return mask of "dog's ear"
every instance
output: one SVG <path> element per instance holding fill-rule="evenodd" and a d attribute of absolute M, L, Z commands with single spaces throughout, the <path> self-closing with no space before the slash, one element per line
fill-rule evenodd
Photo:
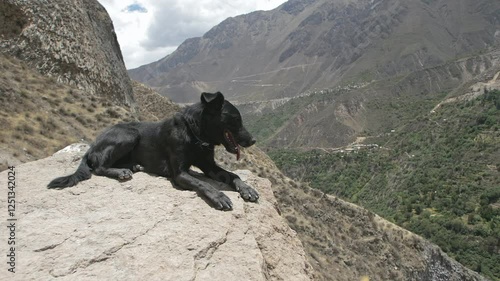
<path fill-rule="evenodd" d="M 224 103 L 224 97 L 221 92 L 211 93 L 203 92 L 201 96 L 201 100 L 202 104 L 206 105 L 211 108 L 215 110 L 221 110 Z"/>

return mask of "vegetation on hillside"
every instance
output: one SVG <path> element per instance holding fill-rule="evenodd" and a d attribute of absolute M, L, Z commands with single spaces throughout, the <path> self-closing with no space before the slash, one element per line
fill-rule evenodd
<path fill-rule="evenodd" d="M 269 153 L 278 166 L 289 176 L 308 182 L 314 187 L 359 204 L 436 243 L 451 256 L 468 267 L 494 280 L 500 280 L 500 192 L 500 91 L 489 91 L 475 100 L 444 104 L 434 112 L 421 116 L 401 127 L 389 136 L 370 140 L 377 143 L 380 147 L 345 153 L 327 153 L 320 151 L 273 150 Z"/>

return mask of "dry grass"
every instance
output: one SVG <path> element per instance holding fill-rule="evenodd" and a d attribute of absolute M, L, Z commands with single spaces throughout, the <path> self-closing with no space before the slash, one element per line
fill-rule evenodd
<path fill-rule="evenodd" d="M 140 120 L 149 121 L 157 121 L 173 115 L 180 108 L 148 87 L 137 82 L 133 83 L 134 91 L 134 97 L 137 103 L 138 112 L 133 112 L 127 107 L 113 105 L 97 96 L 92 96 L 82 90 L 66 85 L 57 83 L 54 78 L 46 77 L 33 70 L 20 60 L 0 53 L 0 102 L 3 106 L 0 115 L 0 171 L 4 170 L 7 166 L 38 159 L 45 157 L 72 143 L 80 141 L 91 142 L 100 131 L 113 124 Z"/>
<path fill-rule="evenodd" d="M 71 143 L 82 140 L 91 141 L 97 133 L 109 124 L 124 121 L 131 121 L 135 119 L 128 109 L 116 106 L 105 106 L 99 98 L 89 96 L 83 91 L 58 83 L 52 78 L 47 78 L 32 70 L 24 63 L 14 58 L 4 55 L 0 55 L 0 70 L 2 74 L 0 78 L 0 101 L 2 105 L 2 111 L 0 115 L 0 154 L 3 160 L 0 169 L 5 169 L 6 165 L 12 165 L 45 157 Z"/>
<path fill-rule="evenodd" d="M 138 114 L 139 120 L 144 121 L 158 121 L 172 116 L 176 112 L 181 108 L 178 105 L 173 103 L 165 97 L 161 96 L 156 92 L 150 88 L 136 81 L 132 81 L 132 85 L 134 89 L 134 98 L 137 104 L 138 110 Z"/>

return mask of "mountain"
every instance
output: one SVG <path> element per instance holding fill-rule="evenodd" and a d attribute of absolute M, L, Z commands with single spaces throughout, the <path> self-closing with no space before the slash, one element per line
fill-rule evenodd
<path fill-rule="evenodd" d="M 58 0 L 54 1 L 39 1 L 5 0 L 0 3 L 0 52 L 16 57 L 46 76 L 52 77 L 59 83 L 71 85 L 80 90 L 84 90 L 89 96 L 103 97 L 115 105 L 125 105 L 135 111 L 132 86 L 125 67 L 120 49 L 112 23 L 105 9 L 96 1 L 77 0 L 73 1 Z"/>
<path fill-rule="evenodd" d="M 140 120 L 159 120 L 167 116 L 170 109 L 179 107 L 145 86 L 130 80 L 127 73 L 111 20 L 106 11 L 97 1 L 26 1 L 8 0 L 0 2 L 0 68 L 2 72 L 0 79 L 0 100 L 3 109 L 0 115 L 0 171 L 7 166 L 46 157 L 71 143 L 83 140 L 91 142 L 98 132 L 113 123 Z"/>
<path fill-rule="evenodd" d="M 250 131 L 255 134 L 261 146 L 276 148 L 290 147 L 307 149 L 312 148 L 339 148 L 353 143 L 359 138 L 387 133 L 429 111 L 442 101 L 474 91 L 486 86 L 483 82 L 492 80 L 500 70 L 500 47 L 489 52 L 460 59 L 437 66 L 415 71 L 404 75 L 385 79 L 366 84 L 354 84 L 322 90 L 310 91 L 300 97 L 241 103 L 239 104 Z"/>
<path fill-rule="evenodd" d="M 271 187 L 278 203 L 277 207 L 282 216 L 286 218 L 289 224 L 297 233 L 304 246 L 310 263 L 316 271 L 314 280 L 336 280 L 340 281 L 361 280 L 412 280 L 417 281 L 488 280 L 482 276 L 458 263 L 433 244 L 418 236 L 384 219 L 368 210 L 316 189 L 311 188 L 308 183 L 296 181 L 285 176 L 277 167 L 273 160 L 261 150 L 255 147 L 245 149 L 243 161 L 237 161 L 221 148 L 216 151 L 216 159 L 222 166 L 232 170 L 239 169 L 248 169 L 254 173 L 271 181 Z M 329 173 L 325 168 L 324 173 Z"/>
<path fill-rule="evenodd" d="M 493 0 L 429 0 L 423 1 L 381 0 L 339 0 L 335 1 L 317 0 L 292 0 L 271 11 L 260 11 L 227 19 L 213 28 L 201 37 L 188 39 L 173 53 L 158 61 L 129 71 L 132 78 L 149 85 L 178 102 L 195 102 L 198 92 L 206 90 L 220 90 L 232 99 L 242 101 L 256 101 L 295 96 L 314 89 L 333 88 L 340 85 L 367 83 L 405 75 L 413 72 L 438 66 L 462 58 L 490 51 L 500 44 L 500 2 Z"/>

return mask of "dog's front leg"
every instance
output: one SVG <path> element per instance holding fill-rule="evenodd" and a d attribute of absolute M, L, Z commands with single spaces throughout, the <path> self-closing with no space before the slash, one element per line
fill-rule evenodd
<path fill-rule="evenodd" d="M 239 176 L 231 172 L 227 171 L 220 167 L 215 164 L 209 167 L 200 167 L 204 173 L 213 179 L 227 184 L 240 193 L 240 194 L 244 200 L 254 202 L 258 200 L 259 196 L 258 192 L 248 185 L 241 180 Z"/>
<path fill-rule="evenodd" d="M 212 203 L 214 207 L 220 210 L 231 210 L 233 206 L 231 200 L 222 192 L 217 189 L 211 185 L 196 178 L 192 176 L 188 173 L 183 171 L 178 174 L 175 178 L 175 183 L 184 189 L 187 189 L 195 191 L 199 193 L 206 198 Z"/>

